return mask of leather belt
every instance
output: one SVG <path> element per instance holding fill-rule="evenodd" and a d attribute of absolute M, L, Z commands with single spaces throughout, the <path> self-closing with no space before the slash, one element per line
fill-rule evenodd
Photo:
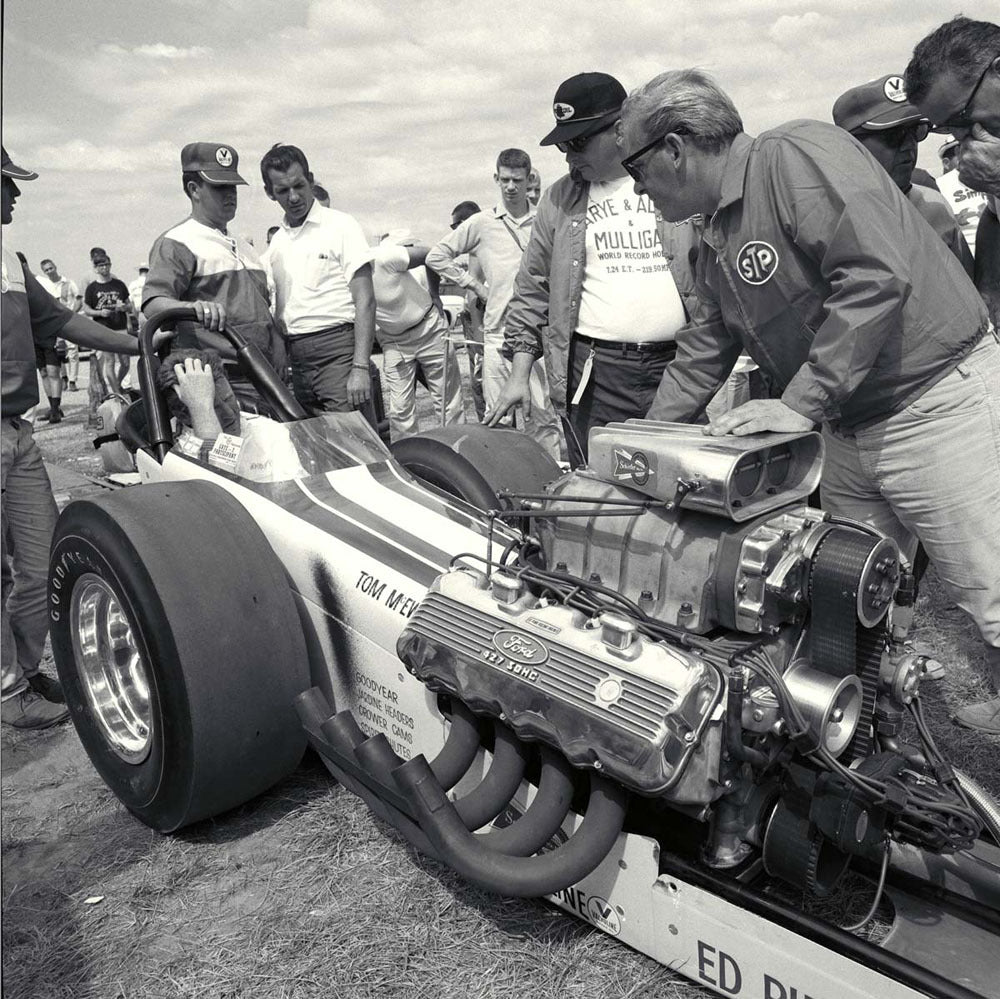
<path fill-rule="evenodd" d="M 649 354 L 676 353 L 676 342 L 672 340 L 647 342 L 632 342 L 605 340 L 590 337 L 577 333 L 576 338 L 596 350 L 614 351 L 624 356 L 630 353 Z"/>

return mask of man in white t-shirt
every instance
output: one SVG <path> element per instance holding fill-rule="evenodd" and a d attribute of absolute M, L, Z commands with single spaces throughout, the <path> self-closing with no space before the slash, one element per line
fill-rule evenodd
<path fill-rule="evenodd" d="M 699 243 L 692 222 L 660 223 L 648 197 L 635 195 L 631 179 L 621 165 L 616 128 L 626 93 L 620 82 L 606 73 L 580 73 L 559 85 L 552 105 L 556 126 L 540 143 L 557 146 L 566 156 L 570 172 L 543 192 L 530 240 L 517 275 L 506 323 L 506 349 L 513 353 L 512 373 L 487 422 L 494 425 L 512 405 L 531 406 L 528 378 L 534 359 L 544 354 L 553 404 L 559 411 L 568 410 L 567 433 L 571 463 L 585 462 L 589 429 L 609 422 L 644 416 L 654 397 L 663 372 L 676 351 L 675 338 L 695 304 L 692 269 Z"/>
<path fill-rule="evenodd" d="M 956 218 L 971 252 L 975 254 L 977 229 L 982 213 L 986 209 L 988 197 L 986 193 L 971 188 L 960 179 L 958 168 L 960 149 L 960 141 L 952 137 L 938 149 L 944 171 L 941 177 L 936 180 L 938 189 L 947 200 Z"/>
<path fill-rule="evenodd" d="M 74 313 L 82 309 L 83 299 L 76 282 L 60 274 L 56 265 L 51 259 L 44 259 L 39 263 L 42 274 L 38 280 L 42 287 Z M 65 376 L 60 381 L 60 388 L 65 387 L 70 391 L 77 391 L 77 382 L 79 367 L 79 346 L 73 342 L 59 339 L 56 346 L 57 353 L 65 352 Z"/>
<path fill-rule="evenodd" d="M 529 240 L 536 211 L 527 199 L 527 185 L 531 164 L 527 153 L 519 149 L 504 149 L 498 156 L 494 180 L 500 190 L 501 202 L 490 211 L 473 214 L 433 247 L 427 255 L 427 266 L 446 279 L 471 290 L 486 303 L 483 320 L 484 359 L 483 370 L 483 390 L 487 412 L 494 408 L 510 372 L 510 361 L 503 355 L 505 318 L 512 294 L 513 283 Z M 530 405 L 524 409 L 525 430 L 557 460 L 560 454 L 559 421 L 548 400 L 549 395 L 544 363 L 532 365 L 529 383 Z M 473 267 L 464 270 L 457 262 L 465 253 L 479 265 L 481 277 Z"/>
<path fill-rule="evenodd" d="M 435 420 L 440 425 L 463 422 L 463 403 L 460 371 L 454 353 L 446 349 L 448 326 L 437 292 L 438 275 L 427 271 L 428 288 L 414 274 L 413 268 L 423 270 L 429 247 L 418 245 L 409 233 L 395 231 L 383 237 L 373 259 L 373 278 L 376 302 L 376 336 L 384 353 L 383 379 L 389 391 L 389 415 L 392 440 L 417 433 L 419 429 L 415 403 L 418 366 L 423 372 L 435 406 Z"/>
<path fill-rule="evenodd" d="M 303 151 L 296 146 L 275 144 L 263 157 L 260 168 L 266 192 L 284 211 L 281 227 L 268 246 L 267 259 L 276 294 L 276 317 L 284 323 L 295 396 L 311 416 L 326 411 L 365 410 L 370 421 L 375 417 L 370 408 L 371 382 L 369 366 L 375 328 L 375 303 L 371 265 L 372 251 L 359 224 L 351 215 L 320 205 L 313 191 L 314 180 Z"/>

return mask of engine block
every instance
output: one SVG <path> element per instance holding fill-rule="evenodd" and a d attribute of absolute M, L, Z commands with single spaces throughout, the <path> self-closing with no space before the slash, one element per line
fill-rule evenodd
<path fill-rule="evenodd" d="M 398 654 L 411 672 L 432 689 L 457 696 L 478 713 L 501 718 L 523 739 L 543 741 L 561 750 L 573 766 L 598 769 L 636 792 L 653 796 L 677 787 L 694 753 L 702 754 L 697 778 L 690 783 L 698 801 L 712 800 L 720 743 L 717 733 L 705 737 L 709 722 L 720 717 L 723 686 L 718 670 L 694 652 L 644 638 L 628 618 L 604 611 L 597 620 L 563 605 L 545 605 L 523 588 L 515 576 L 498 571 L 491 581 L 481 572 L 460 568 L 439 577 L 410 619 L 398 643 Z"/>

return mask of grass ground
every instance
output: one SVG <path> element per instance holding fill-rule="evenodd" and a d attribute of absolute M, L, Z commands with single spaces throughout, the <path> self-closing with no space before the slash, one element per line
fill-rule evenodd
<path fill-rule="evenodd" d="M 505 900 L 479 891 L 433 862 L 423 859 L 330 777 L 312 755 L 291 778 L 247 806 L 168 838 L 153 833 L 124 810 L 93 771 L 71 726 L 28 734 L 2 729 L 2 927 L 3 993 L 13 999 L 304 999 L 338 997 L 351 999 L 680 999 L 709 993 L 588 926 L 540 902 Z M 918 605 L 916 638 L 948 665 L 948 678 L 924 689 L 932 729 L 952 760 L 1000 795 L 1000 742 L 955 729 L 947 720 L 950 709 L 988 694 L 976 636 L 963 615 L 953 609 L 931 573 Z M 82 395 L 66 399 L 70 421 L 38 433 L 48 457 L 96 473 L 79 421 Z M 863 888 L 854 890 L 850 911 L 863 912 L 868 899 Z"/>

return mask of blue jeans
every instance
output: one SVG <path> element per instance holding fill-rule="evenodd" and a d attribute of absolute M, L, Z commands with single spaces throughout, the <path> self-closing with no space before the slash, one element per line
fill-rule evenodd
<path fill-rule="evenodd" d="M 2 674 L 2 692 L 9 693 L 21 683 L 22 678 L 36 674 L 48 629 L 47 584 L 49 552 L 58 512 L 40 450 L 34 441 L 32 423 L 20 418 L 3 419 L 0 429 L 0 447 L 2 451 L 2 506 L 0 510 L 2 537 Z"/>
<path fill-rule="evenodd" d="M 918 541 L 922 543 L 952 599 L 974 619 L 987 646 L 1000 647 L 1000 345 L 994 333 L 989 335 L 951 372 L 905 408 L 851 435 L 824 431 L 827 449 L 821 489 L 825 510 L 867 523 L 895 539 L 911 561 Z"/>

